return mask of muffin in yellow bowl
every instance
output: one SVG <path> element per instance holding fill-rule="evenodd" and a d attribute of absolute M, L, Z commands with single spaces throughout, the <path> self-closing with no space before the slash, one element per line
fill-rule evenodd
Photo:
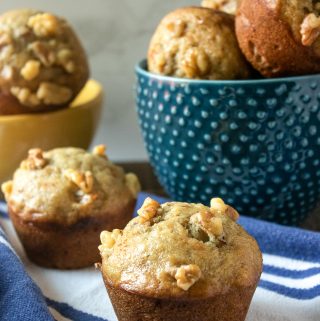
<path fill-rule="evenodd" d="M 39 147 L 46 150 L 58 147 L 72 146 L 84 148 L 88 148 L 96 130 L 101 110 L 103 95 L 102 86 L 94 80 L 89 80 L 76 98 L 71 104 L 69 108 L 67 108 L 52 112 L 46 112 L 35 114 L 24 114 L 0 116 L 0 131 L 1 135 L 0 146 L 0 184 L 8 179 L 13 173 L 29 149 L 35 147 Z"/>

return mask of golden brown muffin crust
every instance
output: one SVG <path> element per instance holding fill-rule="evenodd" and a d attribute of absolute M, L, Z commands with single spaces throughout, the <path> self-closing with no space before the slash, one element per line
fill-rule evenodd
<path fill-rule="evenodd" d="M 99 248 L 102 256 L 102 272 L 106 281 L 110 286 L 123 289 L 128 292 L 135 293 L 145 296 L 195 299 L 212 297 L 217 294 L 227 292 L 230 287 L 254 287 L 261 273 L 262 265 L 261 253 L 255 240 L 233 221 L 238 216 L 235 210 L 225 204 L 219 199 L 214 199 L 210 208 L 200 204 L 177 203 L 173 202 L 161 205 L 147 198 L 142 208 L 138 211 L 139 217 L 133 219 L 123 231 L 102 232 L 101 237 L 102 244 Z"/>
<path fill-rule="evenodd" d="M 168 14 L 160 23 L 150 43 L 148 54 L 148 67 L 149 71 L 159 74 L 184 78 L 203 79 L 240 79 L 249 77 L 251 69 L 240 51 L 235 34 L 234 27 L 234 17 L 222 12 L 200 7 L 187 7 L 178 9 Z"/>
<path fill-rule="evenodd" d="M 320 31 L 319 4 L 308 0 L 242 0 L 237 13 L 236 22 L 236 31 L 238 40 L 241 48 L 246 57 L 257 70 L 262 74 L 267 77 L 290 76 L 308 74 L 320 73 Z"/>
<path fill-rule="evenodd" d="M 0 109 L 0 114 L 6 114 L 24 112 L 37 112 L 65 106 L 77 95 L 84 85 L 88 78 L 89 70 L 86 55 L 79 40 L 69 24 L 63 19 L 46 12 L 27 9 L 8 11 L 0 16 L 0 94 L 11 98 L 12 110 L 4 107 Z"/>
<path fill-rule="evenodd" d="M 104 216 L 107 212 L 110 220 L 135 199 L 140 188 L 139 181 L 133 173 L 125 174 L 123 169 L 113 164 L 105 155 L 103 146 L 98 146 L 90 153 L 78 148 L 60 148 L 45 152 L 40 149 L 30 149 L 28 158 L 22 162 L 19 169 L 15 172 L 13 180 L 3 184 L 2 188 L 10 208 L 25 221 L 52 223 L 71 225 L 83 218 Z"/>

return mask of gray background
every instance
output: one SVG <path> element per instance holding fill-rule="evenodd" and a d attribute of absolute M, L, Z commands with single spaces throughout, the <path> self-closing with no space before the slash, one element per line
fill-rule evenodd
<path fill-rule="evenodd" d="M 0 11 L 26 7 L 50 11 L 68 19 L 78 33 L 87 51 L 90 61 L 92 77 L 100 81 L 104 85 L 106 97 L 102 119 L 94 143 L 105 143 L 108 148 L 108 154 L 111 159 L 119 161 L 143 160 L 147 158 L 140 134 L 135 113 L 133 88 L 134 82 L 134 65 L 140 60 L 146 56 L 149 41 L 158 23 L 165 14 L 175 8 L 190 5 L 197 5 L 202 1 L 180 0 L 90 0 L 48 0 L 44 1 L 36 0 L 23 1 L 19 0 L 0 1 Z"/>

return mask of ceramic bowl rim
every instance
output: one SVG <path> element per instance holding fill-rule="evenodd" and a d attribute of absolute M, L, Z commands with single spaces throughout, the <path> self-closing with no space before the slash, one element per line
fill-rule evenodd
<path fill-rule="evenodd" d="M 213 85 L 211 86 L 220 85 L 255 85 L 276 83 L 291 82 L 307 80 L 309 81 L 316 80 L 320 80 L 320 74 L 307 75 L 299 76 L 286 77 L 272 78 L 254 79 L 236 80 L 204 80 L 181 78 L 161 75 L 150 72 L 147 69 L 147 59 L 145 58 L 135 65 L 135 70 L 138 75 L 142 75 L 151 78 L 156 79 L 160 81 L 174 83 L 180 83 L 198 85 Z"/>
<path fill-rule="evenodd" d="M 87 84 L 92 85 L 96 87 L 96 91 L 92 97 L 88 100 L 81 103 L 74 103 L 78 96 L 72 101 L 68 107 L 48 112 L 32 113 L 26 113 L 11 115 L 0 115 L 0 125 L 4 123 L 16 122 L 21 121 L 27 121 L 31 119 L 45 119 L 51 115 L 61 115 L 71 113 L 83 109 L 92 109 L 96 107 L 96 103 L 102 99 L 104 95 L 102 84 L 98 81 L 92 78 L 89 78 L 86 83 L 82 90 L 84 89 Z M 79 95 L 82 92 L 80 91 Z"/>

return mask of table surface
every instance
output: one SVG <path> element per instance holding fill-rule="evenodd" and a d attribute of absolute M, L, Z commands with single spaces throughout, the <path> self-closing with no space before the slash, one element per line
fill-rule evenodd
<path fill-rule="evenodd" d="M 133 172 L 137 174 L 140 180 L 143 190 L 146 191 L 151 192 L 155 194 L 163 196 L 167 196 L 157 179 L 153 172 L 152 168 L 150 164 L 146 162 L 135 162 L 133 163 L 120 163 L 119 165 L 123 167 L 126 172 Z M 300 226 L 302 228 L 315 231 L 320 231 L 320 204 Z"/>

